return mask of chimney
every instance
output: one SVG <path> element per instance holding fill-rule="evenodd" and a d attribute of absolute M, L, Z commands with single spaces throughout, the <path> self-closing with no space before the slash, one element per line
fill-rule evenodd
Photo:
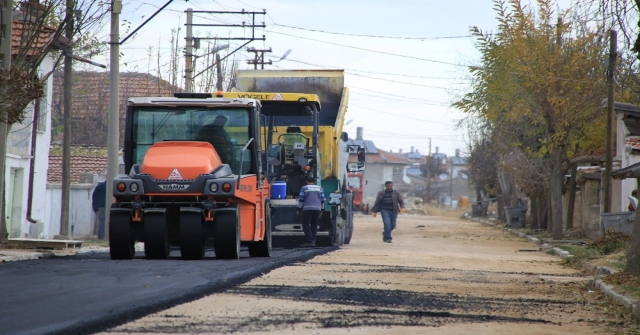
<path fill-rule="evenodd" d="M 460 157 L 460 149 L 455 149 L 455 155 L 456 157 Z"/>
<path fill-rule="evenodd" d="M 411 151 L 409 152 L 413 153 L 414 151 L 414 146 L 411 146 Z"/>
<path fill-rule="evenodd" d="M 39 0 L 28 0 L 20 2 L 20 11 L 22 15 L 22 20 L 26 22 L 37 22 L 45 13 L 47 8 L 46 5 L 39 3 Z"/>
<path fill-rule="evenodd" d="M 399 149 L 399 154 L 402 154 L 402 149 Z"/>
<path fill-rule="evenodd" d="M 363 127 L 357 127 L 357 131 L 356 140 L 361 141 L 363 141 Z"/>
<path fill-rule="evenodd" d="M 435 148 L 435 152 L 436 154 L 439 153 L 439 148 L 437 145 Z"/>

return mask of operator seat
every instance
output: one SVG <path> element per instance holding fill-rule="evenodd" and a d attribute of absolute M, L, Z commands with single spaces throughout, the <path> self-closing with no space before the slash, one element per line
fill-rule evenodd
<path fill-rule="evenodd" d="M 224 125 L 228 118 L 220 114 L 212 123 L 202 126 L 195 138 L 195 140 L 209 142 L 215 149 L 223 163 L 233 166 L 235 162 L 233 160 L 233 152 L 231 139 L 224 128 Z"/>
<path fill-rule="evenodd" d="M 293 148 L 295 143 L 302 143 L 306 145 L 307 141 L 306 136 L 302 132 L 301 127 L 294 125 L 287 127 L 285 134 L 280 135 L 283 141 L 283 145 L 285 153 L 284 155 L 288 157 L 293 154 Z"/>

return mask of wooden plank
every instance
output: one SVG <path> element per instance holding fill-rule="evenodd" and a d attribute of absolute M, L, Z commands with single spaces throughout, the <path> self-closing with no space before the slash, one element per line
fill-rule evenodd
<path fill-rule="evenodd" d="M 17 238 L 15 239 L 10 239 L 5 242 L 5 246 L 9 248 L 22 249 L 54 249 L 58 250 L 65 249 L 77 249 L 81 248 L 83 241 L 73 240 L 57 240 L 33 239 Z"/>

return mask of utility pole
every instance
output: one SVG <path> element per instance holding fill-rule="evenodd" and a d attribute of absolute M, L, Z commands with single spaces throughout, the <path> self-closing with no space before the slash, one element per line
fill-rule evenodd
<path fill-rule="evenodd" d="M 217 91 L 223 91 L 223 87 L 222 83 L 223 79 L 221 66 L 221 62 L 220 57 L 218 53 L 217 52 L 215 56 L 216 60 L 216 71 L 217 75 L 216 88 Z"/>
<path fill-rule="evenodd" d="M 248 47 L 247 52 L 254 53 L 254 59 L 252 60 L 248 60 L 247 63 L 249 64 L 253 64 L 255 69 L 257 70 L 259 64 L 260 66 L 261 64 L 261 69 L 264 69 L 264 65 L 266 64 L 271 65 L 272 61 L 270 60 L 267 62 L 264 61 L 264 54 L 272 52 L 271 48 L 267 49 L 261 49 L 249 48 Z"/>
<path fill-rule="evenodd" d="M 63 86 L 64 86 L 63 101 L 64 108 L 63 123 L 63 146 L 62 169 L 62 185 L 61 189 L 62 193 L 60 221 L 60 235 L 65 236 L 69 236 L 70 179 L 70 167 L 71 163 L 70 154 L 71 148 L 72 108 L 71 104 L 72 74 L 71 42 L 65 48 L 64 53 Z M 66 10 L 67 22 L 65 28 L 65 36 L 69 42 L 73 39 L 75 0 L 67 0 L 66 5 Z"/>
<path fill-rule="evenodd" d="M 1 158 L 0 170 L 0 241 L 4 241 L 7 237 L 6 224 L 6 217 L 4 195 L 5 183 L 6 157 L 7 137 L 8 133 L 7 114 L 5 108 L 0 108 L 0 160 Z M 2 69 L 9 72 L 11 68 L 11 42 L 13 14 L 13 0 L 0 0 L 1 11 L 0 40 L 0 58 L 2 61 Z M 0 90 L 6 89 L 1 87 Z"/>
<path fill-rule="evenodd" d="M 431 176 L 430 165 L 432 157 L 430 156 L 432 155 L 431 150 L 431 138 L 429 138 L 429 148 L 427 160 L 427 202 L 430 202 L 431 198 L 431 192 L 430 194 L 431 188 Z"/>
<path fill-rule="evenodd" d="M 255 36 L 255 28 L 267 28 L 263 21 L 262 24 L 256 24 L 256 15 L 266 15 L 266 10 L 259 12 L 240 11 L 194 11 L 188 8 L 187 16 L 187 35 L 192 34 L 191 27 L 195 26 L 210 27 L 220 27 L 251 28 L 251 37 L 227 37 L 223 38 L 217 37 L 190 37 L 192 41 L 209 40 L 232 40 L 247 41 L 223 57 L 221 58 L 216 57 L 216 62 L 208 66 L 194 75 L 191 73 L 187 74 L 187 69 L 193 72 L 193 68 L 188 66 L 185 70 L 185 77 L 191 78 L 187 82 L 193 81 L 197 77 L 217 65 L 222 61 L 243 48 L 253 41 L 260 40 L 265 41 L 266 39 L 264 35 L 260 38 Z M 241 24 L 196 24 L 189 21 L 189 14 L 195 13 L 218 14 L 245 15 L 251 15 L 253 21 L 249 24 L 243 21 Z M 190 51 L 186 50 L 187 56 L 193 56 Z"/>
<path fill-rule="evenodd" d="M 193 19 L 193 8 L 187 8 L 186 13 L 187 13 L 186 28 L 186 43 L 185 66 L 185 88 L 186 92 L 192 92 L 193 78 L 193 37 L 192 33 Z"/>
<path fill-rule="evenodd" d="M 169 0 L 153 14 L 149 17 L 140 25 L 126 36 L 122 41 L 119 40 L 120 36 L 119 31 L 119 16 L 122 10 L 122 0 L 112 0 L 111 11 L 110 50 L 110 93 L 108 119 L 108 137 L 107 141 L 108 151 L 108 162 L 106 186 L 105 217 L 105 239 L 109 240 L 110 209 L 114 201 L 113 194 L 113 180 L 118 173 L 119 169 L 119 96 L 120 92 L 119 87 L 119 46 L 124 43 L 170 4 L 174 0 Z"/>
<path fill-rule="evenodd" d="M 615 93 L 615 74 L 617 55 L 617 32 L 614 30 L 610 30 L 610 51 L 607 77 L 608 81 L 607 115 L 606 144 L 606 153 L 605 172 L 602 176 L 604 189 L 604 208 L 603 213 L 610 213 L 612 204 L 612 195 L 611 178 L 613 154 L 613 123 L 614 115 Z"/>
<path fill-rule="evenodd" d="M 112 0 L 111 13 L 110 53 L 110 94 L 108 120 L 108 164 L 106 184 L 105 229 L 105 239 L 109 240 L 109 233 L 110 217 L 108 214 L 114 201 L 112 194 L 113 186 L 113 180 L 118 173 L 119 161 L 119 152 L 118 148 L 119 142 L 119 50 L 120 43 L 119 38 L 119 15 L 122 9 L 122 5 L 121 0 Z"/>
<path fill-rule="evenodd" d="M 450 196 L 452 202 L 453 200 L 453 196 L 452 192 L 453 186 L 453 161 L 454 157 L 450 157 L 449 161 L 450 165 Z"/>

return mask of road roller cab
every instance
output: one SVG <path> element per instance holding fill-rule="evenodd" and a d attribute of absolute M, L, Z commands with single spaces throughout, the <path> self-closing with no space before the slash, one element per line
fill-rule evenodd
<path fill-rule="evenodd" d="M 260 130 L 260 101 L 253 99 L 212 98 L 210 94 L 176 94 L 175 98 L 159 97 L 130 98 L 128 102 L 125 129 L 124 161 L 126 174 L 119 175 L 114 179 L 112 192 L 116 202 L 110 210 L 109 238 L 111 258 L 116 259 L 129 259 L 134 257 L 134 245 L 136 241 L 144 242 L 146 258 L 159 259 L 168 258 L 172 245 L 179 245 L 182 259 L 203 259 L 208 241 L 212 240 L 217 259 L 238 259 L 241 245 L 248 245 L 250 257 L 267 257 L 271 255 L 270 215 L 268 206 L 269 186 L 262 172 Z"/>

